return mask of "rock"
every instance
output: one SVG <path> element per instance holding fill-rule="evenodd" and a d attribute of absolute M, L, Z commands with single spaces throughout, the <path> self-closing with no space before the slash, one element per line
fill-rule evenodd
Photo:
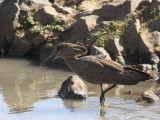
<path fill-rule="evenodd" d="M 53 18 L 54 16 L 58 16 L 58 12 L 57 14 L 56 9 L 50 6 L 46 6 L 44 7 L 37 12 L 34 16 L 34 18 L 35 20 L 41 22 L 39 23 L 47 24 L 51 24 L 53 22 Z"/>
<path fill-rule="evenodd" d="M 160 32 L 160 26 L 159 28 L 160 24 L 160 18 L 150 23 L 149 24 L 148 26 L 151 31 L 156 31 Z"/>
<path fill-rule="evenodd" d="M 117 38 L 116 38 L 112 40 L 110 40 L 107 44 L 106 42 L 105 48 L 112 56 L 113 54 L 112 58 L 113 57 L 115 61 L 120 63 L 121 64 L 125 65 L 125 62 L 123 56 L 124 54 L 125 56 L 123 44 L 122 40 L 121 40 Z"/>
<path fill-rule="evenodd" d="M 155 9 L 159 9 L 160 7 L 160 0 L 153 0 L 153 2 L 151 4 L 151 11 L 153 11 Z"/>
<path fill-rule="evenodd" d="M 87 87 L 83 81 L 77 76 L 76 75 L 72 75 L 65 81 L 64 81 L 58 93 L 61 98 L 67 98 L 82 99 L 86 99 L 88 96 L 88 91 Z"/>
<path fill-rule="evenodd" d="M 139 10 L 143 8 L 143 6 L 146 6 L 151 4 L 153 0 L 141 0 L 140 4 L 139 4 L 137 9 Z"/>
<path fill-rule="evenodd" d="M 147 90 L 149 91 L 145 91 L 137 100 L 137 102 L 144 103 L 151 103 L 158 102 L 160 99 L 152 90 Z"/>
<path fill-rule="evenodd" d="M 31 50 L 32 46 L 32 44 L 30 42 L 23 40 L 23 38 L 25 35 L 25 31 L 23 30 L 19 30 L 18 32 L 18 29 L 14 36 L 14 40 L 12 45 L 11 46 L 9 50 L 9 55 L 12 55 L 21 56 L 25 54 Z"/>
<path fill-rule="evenodd" d="M 158 34 L 160 33 L 158 32 L 159 33 L 155 32 L 157 33 L 153 32 L 150 32 L 146 30 L 143 30 L 143 32 L 141 32 L 140 37 L 141 35 L 139 46 L 139 55 L 142 59 L 142 62 L 146 62 L 150 64 L 154 65 L 154 66 L 157 70 L 157 66 L 159 62 L 159 58 L 158 57 L 155 53 L 155 48 L 158 47 L 159 47 L 159 40 L 160 38 Z"/>
<path fill-rule="evenodd" d="M 80 41 L 85 41 L 88 35 L 89 35 L 88 33 L 97 25 L 97 21 L 98 17 L 99 16 L 93 15 L 90 16 L 84 17 L 80 19 L 76 22 L 72 24 L 71 28 L 70 33 L 66 34 L 68 35 L 64 37 L 64 38 L 66 42 L 77 43 L 77 41 L 82 42 Z"/>
<path fill-rule="evenodd" d="M 47 6 L 51 6 L 51 5 L 48 0 L 31 0 L 33 1 L 26 0 L 22 0 L 18 3 L 19 5 L 20 10 L 19 17 L 19 22 L 23 22 L 25 20 L 29 17 L 34 15 L 37 11 L 47 5 Z"/>
<path fill-rule="evenodd" d="M 36 55 L 39 54 L 36 52 L 40 50 L 38 50 L 40 45 L 44 42 L 44 39 L 45 37 L 39 33 L 34 33 L 34 34 L 32 33 L 28 30 L 17 30 L 14 36 L 14 39 L 13 44 L 10 49 L 9 52 L 10 55 L 15 55 L 16 57 L 16 55 L 20 56 L 18 55 L 22 56 L 27 53 L 31 51 L 29 50 L 32 50 L 32 53 Z"/>
<path fill-rule="evenodd" d="M 126 65 L 125 62 L 124 58 L 122 57 L 124 56 L 116 56 L 115 60 L 116 62 L 121 64 L 122 65 Z"/>
<path fill-rule="evenodd" d="M 51 5 L 56 9 L 56 11 L 60 13 L 64 14 L 68 15 L 66 14 L 71 14 L 75 12 L 74 8 L 73 10 L 72 8 L 59 6 L 59 5 L 55 3 L 56 4 Z"/>
<path fill-rule="evenodd" d="M 98 47 L 94 45 L 93 44 L 90 48 L 90 55 L 101 55 L 106 57 L 107 59 L 111 59 L 111 58 L 108 52 L 102 47 Z"/>
<path fill-rule="evenodd" d="M 91 12 L 98 8 L 98 5 L 96 1 L 84 0 L 83 1 L 79 6 L 79 10 L 80 9 L 86 12 Z M 82 1 L 83 0 L 81 0 L 81 1 Z"/>
<path fill-rule="evenodd" d="M 64 5 L 67 6 L 71 6 L 76 5 L 77 6 L 83 1 L 85 0 L 63 0 L 65 1 Z"/>
<path fill-rule="evenodd" d="M 128 91 L 128 94 L 132 94 L 130 95 L 134 94 L 133 91 Z"/>
<path fill-rule="evenodd" d="M 127 53 L 132 55 L 136 54 L 137 49 L 138 51 L 139 39 L 140 35 L 139 34 L 141 25 L 140 27 L 140 22 L 141 21 L 137 20 L 132 23 L 131 24 L 127 29 L 126 31 L 126 35 L 127 41 L 126 39 L 127 49 L 128 49 Z"/>
<path fill-rule="evenodd" d="M 20 40 L 21 36 L 19 36 L 20 34 L 17 36 L 18 31 L 19 29 L 20 23 L 24 21 L 25 20 L 30 16 L 34 15 L 38 10 L 47 4 L 48 5 L 52 5 L 48 2 L 47 1 L 49 0 L 36 0 L 32 1 L 26 0 L 15 0 L 9 1 L 11 0 L 5 0 L 1 6 L 0 9 L 0 41 L 4 42 L 1 44 L 0 48 L 10 49 L 8 48 L 11 46 L 9 53 L 13 55 L 14 53 L 14 55 L 18 54 L 21 55 L 24 53 L 24 54 L 31 49 L 32 49 L 32 43 L 29 42 L 24 40 Z M 21 50 L 24 52 L 19 53 L 20 52 L 18 49 L 23 49 L 22 46 L 26 46 L 23 48 L 26 50 Z M 11 50 L 14 50 L 16 51 L 11 52 Z M 18 41 L 20 42 L 22 43 L 18 43 Z"/>
<path fill-rule="evenodd" d="M 50 3 L 48 1 L 49 0 L 38 0 L 30 1 L 26 0 L 16 1 L 5 0 L 1 6 L 0 9 L 0 35 L 4 35 L 5 37 L 5 38 L 9 44 L 12 43 L 13 38 L 17 27 L 21 25 L 20 24 L 19 22 L 21 22 L 27 18 L 27 17 L 31 16 L 41 8 L 45 5 Z"/>
<path fill-rule="evenodd" d="M 82 17 L 80 18 L 84 20 L 85 20 L 87 26 L 89 31 L 90 31 L 97 25 L 97 21 L 98 17 L 97 15 L 88 15 L 90 16 Z"/>
<path fill-rule="evenodd" d="M 112 54 L 116 54 L 114 56 L 122 55 L 120 54 L 122 53 L 124 49 L 122 45 L 123 45 L 122 41 L 118 38 L 116 38 L 111 40 L 107 43 L 106 43 L 105 47 L 107 50 L 108 51 Z"/>
<path fill-rule="evenodd" d="M 125 19 L 125 17 L 131 13 L 133 13 L 139 6 L 143 0 L 122 0 L 124 1 L 115 2 L 117 3 L 113 2 L 111 3 L 103 6 L 99 11 L 99 15 L 103 18 L 109 21 L 112 20 L 121 20 Z"/>
<path fill-rule="evenodd" d="M 16 25 L 17 27 L 17 22 L 19 21 L 17 21 L 19 13 L 19 8 L 17 4 L 18 3 L 13 2 L 9 2 L 9 0 L 5 0 L 0 8 L 0 24 L 1 22 L 0 27 L 0 35 L 4 35 L 6 40 L 7 40 L 8 43 L 12 43 L 11 42 L 14 36 Z"/>
<path fill-rule="evenodd" d="M 17 55 L 15 56 L 21 56 L 27 53 L 31 50 L 32 46 L 32 44 L 30 42 L 17 40 L 14 44 L 13 43 L 9 50 L 9 55 L 15 55 L 13 56 Z"/>
<path fill-rule="evenodd" d="M 63 6 L 65 2 L 65 0 L 54 0 L 54 3 L 59 4 L 57 5 Z"/>

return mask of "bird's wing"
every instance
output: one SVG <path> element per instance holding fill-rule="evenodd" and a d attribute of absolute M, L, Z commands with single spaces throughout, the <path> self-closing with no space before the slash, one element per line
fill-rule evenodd
<path fill-rule="evenodd" d="M 108 67 L 112 69 L 114 73 L 112 75 L 115 77 L 112 77 L 112 82 L 116 84 L 120 84 L 129 85 L 137 84 L 140 80 L 141 81 L 149 80 L 151 77 L 148 73 L 141 71 L 137 69 L 126 66 L 124 66 L 111 60 L 105 59 L 101 59 L 103 58 L 99 59 L 99 61 L 104 67 L 105 69 L 105 66 L 108 70 Z"/>
<path fill-rule="evenodd" d="M 124 66 L 124 71 L 132 77 L 136 79 L 140 79 L 138 80 L 143 81 L 147 80 L 152 79 L 151 75 L 147 73 L 142 71 L 135 68 L 127 67 L 129 66 Z"/>
<path fill-rule="evenodd" d="M 149 77 L 150 76 L 146 73 L 131 67 L 124 66 L 111 60 L 105 58 L 101 58 L 93 56 L 86 56 L 82 58 L 81 57 L 81 61 L 78 68 L 82 70 L 78 70 L 77 73 L 85 79 L 85 80 L 94 84 L 100 83 L 117 84 L 128 85 L 132 85 L 136 84 L 140 81 L 143 81 L 148 79 Z"/>
<path fill-rule="evenodd" d="M 98 57 L 97 60 L 98 61 L 105 67 L 108 68 L 112 69 L 116 71 L 122 72 L 123 70 L 123 65 L 120 64 L 112 60 L 102 57 Z"/>

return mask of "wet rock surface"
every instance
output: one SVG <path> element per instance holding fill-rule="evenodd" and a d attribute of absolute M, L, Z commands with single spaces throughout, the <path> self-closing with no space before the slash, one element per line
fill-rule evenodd
<path fill-rule="evenodd" d="M 154 103 L 159 101 L 160 99 L 152 90 L 147 90 L 149 91 L 145 91 L 137 100 L 137 102 L 144 103 Z"/>
<path fill-rule="evenodd" d="M 68 77 L 68 79 L 63 82 L 61 87 L 58 93 L 58 95 L 62 98 L 66 98 L 81 99 L 86 99 L 88 96 L 88 91 L 87 87 L 83 81 L 77 76 L 75 75 L 70 75 L 72 76 Z"/>

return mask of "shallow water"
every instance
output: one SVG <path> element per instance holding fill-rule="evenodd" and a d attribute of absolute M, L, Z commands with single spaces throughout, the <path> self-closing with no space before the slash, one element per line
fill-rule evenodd
<path fill-rule="evenodd" d="M 118 88 L 110 91 L 106 94 L 106 102 L 108 107 L 101 108 L 99 102 L 99 96 L 100 90 L 99 86 L 91 85 L 93 84 L 86 83 L 88 87 L 89 91 L 89 96 L 87 100 L 83 101 L 80 100 L 62 99 L 57 96 L 57 93 L 62 83 L 67 77 L 73 73 L 69 71 L 65 68 L 60 66 L 46 67 L 40 67 L 32 61 L 25 59 L 15 59 L 0 59 L 0 119 L 3 120 L 102 120 L 100 119 L 107 120 L 160 120 L 160 103 L 156 103 L 148 105 L 147 104 L 143 105 L 135 102 L 136 100 L 144 90 L 151 89 L 155 89 L 158 85 L 155 86 L 155 84 L 150 82 L 145 83 L 141 83 L 135 86 L 126 86 L 122 89 Z M 132 95 L 128 94 L 129 90 L 133 91 Z"/>

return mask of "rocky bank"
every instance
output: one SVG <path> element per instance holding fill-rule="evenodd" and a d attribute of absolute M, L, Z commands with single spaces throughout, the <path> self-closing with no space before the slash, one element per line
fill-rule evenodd
<path fill-rule="evenodd" d="M 32 55 L 39 57 L 40 61 L 44 59 L 54 48 L 54 46 L 62 42 L 67 42 L 81 44 L 85 45 L 89 50 L 89 54 L 96 55 L 104 53 L 109 59 L 112 59 L 124 65 L 131 65 L 144 71 L 148 72 L 157 71 L 160 67 L 159 63 L 160 53 L 160 0 L 66 0 L 48 0 L 6 0 L 1 3 L 0 10 L 0 50 L 5 54 L 15 56 L 23 56 L 27 54 Z M 59 60 L 58 59 L 58 63 L 63 63 L 63 61 Z"/>

